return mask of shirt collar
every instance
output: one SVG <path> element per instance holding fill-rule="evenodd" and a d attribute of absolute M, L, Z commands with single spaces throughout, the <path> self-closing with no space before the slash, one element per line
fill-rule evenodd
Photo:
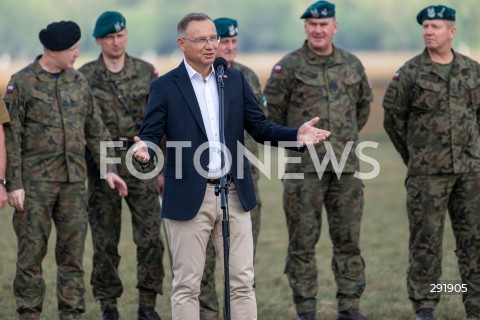
<path fill-rule="evenodd" d="M 199 80 L 203 82 L 203 78 L 201 74 L 196 71 L 190 66 L 186 60 L 185 58 L 184 60 L 183 60 L 188 74 L 190 79 L 195 79 Z M 206 77 L 206 81 L 208 82 L 209 78 L 212 76 L 214 76 L 214 70 L 213 65 L 212 65 L 210 74 Z"/>

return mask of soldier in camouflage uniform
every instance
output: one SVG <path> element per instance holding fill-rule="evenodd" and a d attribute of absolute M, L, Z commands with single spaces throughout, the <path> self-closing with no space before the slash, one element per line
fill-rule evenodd
<path fill-rule="evenodd" d="M 122 160 L 118 173 L 127 183 L 130 195 L 125 199 L 132 216 L 133 239 L 137 248 L 137 288 L 139 292 L 139 300 L 138 319 L 161 319 L 154 309 L 157 295 L 162 293 L 162 283 L 164 275 L 163 262 L 164 247 L 161 239 L 160 230 L 161 223 L 159 193 L 155 178 L 147 179 L 140 179 L 132 175 L 127 169 L 125 159 L 128 148 L 133 144 L 133 138 L 138 131 L 147 102 L 150 82 L 157 77 L 157 72 L 151 64 L 132 57 L 126 54 L 127 32 L 125 19 L 120 13 L 108 11 L 98 17 L 93 34 L 102 51 L 98 59 L 82 66 L 79 70 L 86 75 L 97 103 L 101 109 L 102 117 L 114 141 L 121 141 L 124 145 L 116 149 L 116 156 Z M 117 298 L 121 296 L 123 288 L 118 272 L 120 260 L 118 249 L 121 227 L 122 198 L 117 196 L 102 184 L 98 177 L 98 170 L 93 162 L 89 161 L 89 180 L 88 188 L 89 220 L 92 233 L 94 251 L 91 281 L 95 300 L 100 300 L 103 319 L 118 319 Z"/>
<path fill-rule="evenodd" d="M 10 121 L 9 115 L 4 102 L 0 94 L 0 209 L 4 208 L 7 201 L 7 197 L 6 186 L 7 180 L 5 179 L 6 169 L 6 154 L 5 139 L 3 125 Z"/>
<path fill-rule="evenodd" d="M 12 121 L 5 126 L 5 132 L 8 162 L 7 173 L 7 186 L 9 202 L 15 208 L 13 224 L 18 244 L 18 254 L 16 274 L 13 287 L 20 319 L 39 320 L 45 293 L 45 285 L 42 275 L 42 262 L 47 252 L 47 245 L 53 222 L 57 232 L 55 252 L 57 264 L 57 296 L 60 319 L 80 319 L 81 313 L 85 312 L 83 258 L 88 219 L 86 209 L 85 194 L 86 166 L 84 154 L 85 142 L 92 151 L 95 160 L 100 166 L 100 141 L 111 140 L 108 131 L 101 119 L 100 111 L 94 102 L 85 76 L 73 69 L 73 64 L 79 55 L 78 44 L 80 29 L 73 21 L 51 23 L 39 33 L 39 38 L 44 47 L 44 53 L 36 58 L 34 62 L 12 76 L 4 99 Z M 106 179 L 111 188 L 117 185 L 122 196 L 127 196 L 127 187 L 124 181 L 113 172 L 109 172 Z M 115 170 L 110 166 L 107 171 Z"/>
<path fill-rule="evenodd" d="M 261 103 L 262 99 L 261 86 L 258 77 L 253 70 L 235 61 L 237 53 L 238 24 L 236 20 L 228 18 L 219 18 L 214 20 L 217 33 L 221 38 L 217 50 L 216 56 L 225 58 L 229 67 L 236 68 L 242 72 L 253 91 L 258 102 Z M 214 320 L 219 318 L 219 305 L 216 291 L 215 274 L 214 276 L 216 257 L 215 250 L 212 239 L 210 239 L 207 246 L 205 267 L 201 285 L 201 292 L 199 297 L 200 307 L 200 316 L 201 320 Z M 258 189 L 258 181 L 260 177 L 259 171 L 255 166 L 250 165 L 257 201 L 257 205 L 254 209 L 250 211 L 251 217 L 254 246 L 254 256 L 260 229 L 261 217 L 261 200 Z M 258 144 L 245 130 L 245 147 L 254 155 L 258 158 Z"/>
<path fill-rule="evenodd" d="M 384 96 L 383 105 L 385 110 L 384 127 L 408 169 L 406 182 L 407 198 L 407 209 L 410 227 L 409 262 L 407 281 L 408 294 L 418 319 L 435 319 L 434 310 L 440 299 L 440 292 L 432 292 L 432 284 L 438 284 L 441 276 L 442 244 L 445 216 L 448 209 L 457 245 L 456 252 L 462 284 L 467 286 L 462 298 L 469 318 L 480 319 L 480 268 L 478 262 L 480 255 L 480 232 L 478 228 L 480 217 L 480 134 L 480 64 L 452 50 L 451 43 L 456 31 L 455 22 L 455 10 L 442 5 L 426 7 L 417 16 L 417 20 L 422 26 L 426 49 L 401 67 L 395 74 Z"/>
<path fill-rule="evenodd" d="M 337 286 L 338 313 L 336 319 L 366 319 L 359 311 L 359 300 L 365 288 L 364 262 L 359 246 L 360 226 L 363 210 L 363 186 L 361 181 L 352 175 L 359 169 L 359 161 L 354 152 L 360 133 L 367 121 L 373 96 L 363 66 L 355 56 L 334 46 L 332 40 L 337 30 L 334 5 L 325 1 L 319 1 L 310 6 L 302 16 L 307 37 L 303 47 L 287 55 L 274 66 L 264 92 L 268 105 L 269 118 L 273 121 L 293 128 L 312 116 L 320 116 L 319 126 L 331 132 L 330 141 L 316 146 L 316 152 L 321 162 L 327 153 L 326 147 L 330 145 L 336 158 L 340 159 L 349 142 L 354 142 L 343 170 L 337 173 L 330 162 L 324 171 L 318 172 L 308 151 L 303 154 L 300 163 L 287 163 L 286 173 L 304 173 L 302 180 L 283 178 L 284 190 L 283 204 L 286 216 L 289 236 L 289 244 L 285 270 L 293 293 L 293 299 L 300 319 L 316 319 L 316 295 L 318 290 L 315 248 L 320 236 L 322 220 L 322 205 L 326 208 L 330 236 L 333 246 L 332 268 Z M 294 153 L 289 152 L 288 156 L 295 157 Z"/>

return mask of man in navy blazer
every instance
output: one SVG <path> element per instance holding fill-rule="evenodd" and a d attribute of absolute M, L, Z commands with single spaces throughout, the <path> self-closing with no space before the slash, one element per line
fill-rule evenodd
<path fill-rule="evenodd" d="M 226 169 L 221 168 L 219 140 L 219 100 L 215 72 L 212 64 L 215 58 L 218 38 L 213 21 L 206 14 L 192 13 L 182 18 L 178 25 L 178 46 L 184 53 L 184 59 L 178 67 L 152 82 L 147 108 L 134 151 L 135 158 L 142 163 L 149 163 L 153 153 L 145 142 L 159 144 L 164 134 L 167 140 L 166 163 L 164 167 L 165 186 L 163 200 L 162 217 L 170 219 L 174 279 L 172 287 L 172 319 L 197 319 L 199 315 L 198 297 L 205 259 L 205 250 L 210 234 L 214 240 L 217 254 L 223 260 L 220 197 L 215 196 L 214 185 L 222 175 L 228 172 L 230 187 L 228 199 L 230 231 L 230 289 L 232 319 L 256 319 L 256 305 L 253 284 L 253 242 L 249 212 L 256 204 L 255 193 L 248 162 L 236 145 L 244 142 L 244 129 L 259 143 L 270 142 L 274 146 L 283 141 L 295 141 L 300 145 L 318 143 L 328 138 L 329 132 L 312 127 L 319 119 L 315 118 L 305 123 L 298 129 L 291 129 L 270 123 L 260 109 L 253 93 L 241 72 L 232 68 L 225 70 L 224 85 L 225 146 L 231 154 L 226 161 Z"/>

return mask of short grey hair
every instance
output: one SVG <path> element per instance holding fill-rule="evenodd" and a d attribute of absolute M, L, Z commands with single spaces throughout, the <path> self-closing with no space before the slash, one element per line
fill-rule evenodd
<path fill-rule="evenodd" d="M 188 26 L 191 21 L 201 21 L 208 20 L 213 21 L 209 16 L 203 13 L 190 13 L 186 15 L 179 21 L 179 22 L 177 26 L 177 32 L 178 36 L 180 36 L 184 34 Z"/>

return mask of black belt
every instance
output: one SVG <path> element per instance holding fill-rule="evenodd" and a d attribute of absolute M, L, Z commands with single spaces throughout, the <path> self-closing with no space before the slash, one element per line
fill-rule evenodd
<path fill-rule="evenodd" d="M 122 146 L 120 147 L 116 147 L 116 150 L 119 151 L 125 151 L 127 150 L 135 144 L 135 141 L 129 138 L 121 137 L 117 139 L 119 140 L 118 141 L 122 142 Z"/>
<path fill-rule="evenodd" d="M 207 179 L 207 184 L 214 185 L 220 184 L 220 182 L 221 178 L 217 178 L 215 179 Z M 233 176 L 231 174 L 227 174 L 226 177 L 227 183 L 231 182 L 232 180 L 233 182 Z"/>

